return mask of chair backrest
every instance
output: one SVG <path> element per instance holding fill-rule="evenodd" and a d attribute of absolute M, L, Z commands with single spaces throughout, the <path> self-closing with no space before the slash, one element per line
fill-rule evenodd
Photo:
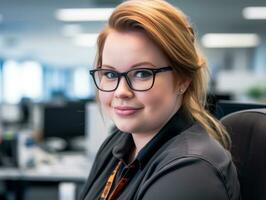
<path fill-rule="evenodd" d="M 232 143 L 231 151 L 234 162 L 237 168 L 241 189 L 242 200 L 266 200 L 266 109 L 251 109 L 249 110 L 245 110 L 232 113 L 222 118 L 221 121 L 225 126 L 231 137 Z"/>

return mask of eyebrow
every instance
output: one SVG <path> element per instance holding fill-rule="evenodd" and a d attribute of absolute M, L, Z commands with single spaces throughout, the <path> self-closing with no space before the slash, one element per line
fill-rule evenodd
<path fill-rule="evenodd" d="M 137 63 L 131 66 L 130 68 L 134 68 L 138 67 L 142 65 L 148 65 L 152 67 L 155 67 L 152 63 L 148 62 L 139 62 L 141 63 Z M 113 69 L 117 69 L 115 67 L 110 65 L 104 64 L 103 65 L 98 68 L 100 68 L 105 67 Z"/>

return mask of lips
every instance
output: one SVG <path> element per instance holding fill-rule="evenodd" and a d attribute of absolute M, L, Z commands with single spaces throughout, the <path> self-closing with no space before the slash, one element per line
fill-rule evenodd
<path fill-rule="evenodd" d="M 116 106 L 115 105 L 114 110 L 117 115 L 124 116 L 130 116 L 135 114 L 143 108 L 134 107 L 126 106 Z"/>

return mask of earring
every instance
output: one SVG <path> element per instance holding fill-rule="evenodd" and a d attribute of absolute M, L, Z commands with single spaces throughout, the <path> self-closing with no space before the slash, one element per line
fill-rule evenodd
<path fill-rule="evenodd" d="M 184 89 L 182 88 L 180 88 L 179 93 L 179 95 L 182 95 L 184 93 Z"/>

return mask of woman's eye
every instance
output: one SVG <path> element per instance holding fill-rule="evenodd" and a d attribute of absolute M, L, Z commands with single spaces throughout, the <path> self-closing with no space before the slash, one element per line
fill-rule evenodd
<path fill-rule="evenodd" d="M 114 72 L 110 71 L 106 71 L 103 73 L 104 77 L 107 77 L 109 79 L 113 79 L 117 78 L 117 74 Z"/>
<path fill-rule="evenodd" d="M 139 71 L 135 71 L 134 76 L 134 77 L 139 78 L 148 78 L 152 76 L 153 75 L 151 71 L 147 70 L 137 70 Z"/>

